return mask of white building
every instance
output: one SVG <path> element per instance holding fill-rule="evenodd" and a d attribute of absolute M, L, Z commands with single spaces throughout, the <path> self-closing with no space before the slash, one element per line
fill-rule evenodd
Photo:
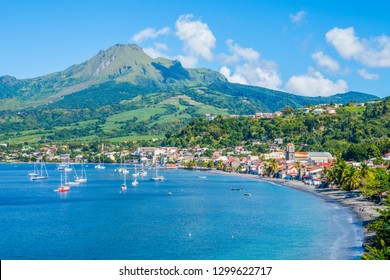
<path fill-rule="evenodd" d="M 328 152 L 308 152 L 308 163 L 321 163 L 328 162 L 333 160 L 333 156 Z"/>

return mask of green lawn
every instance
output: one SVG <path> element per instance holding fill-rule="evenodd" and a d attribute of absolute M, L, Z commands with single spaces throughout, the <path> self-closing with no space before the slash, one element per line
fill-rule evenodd
<path fill-rule="evenodd" d="M 360 106 L 358 107 L 347 107 L 347 110 L 351 112 L 357 112 L 359 114 L 363 114 L 365 112 L 366 108 L 367 107 Z"/>

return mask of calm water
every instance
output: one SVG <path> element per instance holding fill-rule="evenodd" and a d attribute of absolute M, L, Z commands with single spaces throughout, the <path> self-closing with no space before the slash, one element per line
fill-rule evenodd
<path fill-rule="evenodd" d="M 128 191 L 121 191 L 122 177 L 113 170 L 117 167 L 112 165 L 103 170 L 94 169 L 91 163 L 87 168 L 88 182 L 76 187 L 72 187 L 69 193 L 62 194 L 53 191 L 60 183 L 60 171 L 54 170 L 56 165 L 47 165 L 50 179 L 44 182 L 30 182 L 26 174 L 33 169 L 31 164 L 0 164 L 0 259 L 187 259 L 356 259 L 362 252 L 361 241 L 363 237 L 361 223 L 346 209 L 325 201 L 314 195 L 260 181 L 230 176 L 180 170 L 160 170 L 160 174 L 168 179 L 164 182 L 154 182 L 149 180 L 153 172 L 149 170 L 148 176 L 140 180 L 138 187 L 133 187 L 128 179 Z M 245 191 L 231 191 L 230 187 L 242 187 Z M 253 196 L 243 196 L 247 191 Z"/>

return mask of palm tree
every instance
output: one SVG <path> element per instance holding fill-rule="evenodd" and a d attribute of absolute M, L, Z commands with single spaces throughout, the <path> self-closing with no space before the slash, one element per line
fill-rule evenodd
<path fill-rule="evenodd" d="M 225 165 L 222 161 L 219 161 L 217 165 L 217 169 L 222 170 L 224 169 Z"/>
<path fill-rule="evenodd" d="M 361 179 L 360 170 L 356 169 L 352 166 L 348 166 L 344 173 L 343 174 L 344 179 L 343 181 L 343 185 L 341 185 L 342 188 L 348 191 L 350 191 L 358 188 L 361 182 Z"/>
<path fill-rule="evenodd" d="M 299 179 L 300 178 L 302 177 L 301 170 L 303 166 L 301 162 L 297 161 L 296 161 L 294 165 L 294 167 L 297 169 L 298 173 L 297 175 Z"/>
<path fill-rule="evenodd" d="M 343 189 L 347 188 L 347 189 L 351 186 L 346 186 L 350 183 L 346 182 L 351 179 L 351 175 L 356 173 L 350 173 L 352 172 L 349 168 L 349 167 L 346 163 L 341 157 L 337 157 L 335 163 L 333 167 L 329 169 L 324 169 L 325 178 L 326 177 L 330 184 L 334 185 Z M 353 178 L 352 183 L 354 186 L 355 180 L 357 179 Z"/>
<path fill-rule="evenodd" d="M 363 163 L 362 163 L 360 167 L 361 183 L 361 187 L 364 187 L 369 185 L 373 183 L 375 179 L 375 175 L 373 170 L 367 164 Z"/>
<path fill-rule="evenodd" d="M 207 168 L 208 166 L 208 161 L 205 161 L 205 160 L 201 162 L 201 166 L 204 168 Z"/>
<path fill-rule="evenodd" d="M 278 164 L 275 159 L 271 159 L 269 162 L 269 168 L 270 174 L 274 175 L 278 170 L 279 165 Z"/>
<path fill-rule="evenodd" d="M 266 162 L 262 167 L 263 175 L 264 176 L 268 171 L 269 166 L 268 165 Z"/>

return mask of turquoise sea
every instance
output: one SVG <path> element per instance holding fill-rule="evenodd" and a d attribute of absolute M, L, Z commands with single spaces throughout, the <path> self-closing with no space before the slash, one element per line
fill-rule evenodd
<path fill-rule="evenodd" d="M 72 188 L 69 193 L 59 193 L 52 191 L 59 186 L 61 171 L 55 170 L 56 165 L 47 165 L 50 178 L 43 182 L 30 181 L 26 174 L 34 168 L 29 164 L 0 164 L 0 259 L 39 259 L 112 260 L 127 259 L 149 260 L 158 259 L 177 260 L 214 260 L 272 259 L 291 260 L 357 259 L 362 252 L 363 229 L 360 222 L 350 210 L 312 194 L 261 181 L 232 176 L 182 170 L 159 170 L 160 175 L 165 175 L 166 181 L 162 182 L 149 181 L 154 171 L 148 170 L 148 176 L 139 179 L 138 187 L 131 186 L 129 174 L 126 191 L 121 190 L 123 176 L 113 171 L 118 165 L 107 165 L 105 170 L 95 169 L 93 164 L 87 165 L 88 182 Z M 232 192 L 231 187 L 244 189 Z M 76 164 L 76 171 L 81 169 Z"/>

